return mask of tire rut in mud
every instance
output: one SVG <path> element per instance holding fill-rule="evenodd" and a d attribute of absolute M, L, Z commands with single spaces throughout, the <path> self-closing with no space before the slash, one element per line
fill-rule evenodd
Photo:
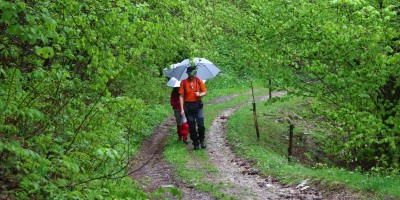
<path fill-rule="evenodd" d="M 258 171 L 252 168 L 255 161 L 238 157 L 232 150 L 229 142 L 225 136 L 228 121 L 231 115 L 237 110 L 247 104 L 243 104 L 223 111 L 214 120 L 206 135 L 208 147 L 207 152 L 211 161 L 218 168 L 218 173 L 214 174 L 210 174 L 207 178 L 209 182 L 218 183 L 223 183 L 227 187 L 222 186 L 222 192 L 227 195 L 232 196 L 238 199 L 323 199 L 321 195 L 317 190 L 305 185 L 299 186 L 286 187 L 282 185 L 272 176 L 261 176 Z M 269 98 L 265 96 L 260 96 L 257 101 L 262 101 Z M 285 93 L 274 93 L 274 96 L 279 96 Z"/>

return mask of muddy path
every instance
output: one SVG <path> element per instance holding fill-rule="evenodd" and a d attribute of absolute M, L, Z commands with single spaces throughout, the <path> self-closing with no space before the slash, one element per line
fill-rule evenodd
<path fill-rule="evenodd" d="M 239 157 L 231 150 L 229 143 L 225 136 L 228 121 L 230 116 L 238 109 L 250 103 L 249 101 L 228 109 L 220 113 L 213 121 L 211 127 L 206 128 L 206 142 L 208 146 L 206 150 L 212 163 L 217 167 L 218 173 L 209 173 L 206 181 L 212 184 L 223 183 L 222 192 L 228 196 L 234 197 L 237 199 L 323 199 L 320 193 L 306 184 L 306 182 L 298 186 L 286 187 L 282 185 L 272 176 L 261 176 L 250 167 L 254 164 L 251 160 L 246 160 Z M 183 199 L 195 199 L 206 200 L 215 198 L 206 193 L 196 190 L 191 186 L 179 181 L 175 178 L 172 166 L 163 159 L 163 148 L 170 135 L 175 123 L 173 116 L 168 118 L 154 130 L 152 136 L 144 142 L 136 157 L 132 161 L 132 166 L 130 170 L 131 177 L 139 182 L 147 191 L 151 192 L 161 187 L 176 187 L 180 189 L 183 195 Z M 205 105 L 218 104 L 235 98 L 241 95 L 250 93 L 249 92 L 238 94 L 217 98 Z M 257 102 L 267 100 L 269 96 L 257 96 Z M 273 93 L 273 96 L 279 96 L 285 93 Z M 192 151 L 192 145 L 187 145 L 188 151 Z"/>
<path fill-rule="evenodd" d="M 136 156 L 131 161 L 131 167 L 129 173 L 131 177 L 139 182 L 146 191 L 152 192 L 161 187 L 169 187 L 173 186 L 179 188 L 183 194 L 184 199 L 197 199 L 202 200 L 215 199 L 215 198 L 206 193 L 198 191 L 174 178 L 173 170 L 171 165 L 163 159 L 163 148 L 168 139 L 175 124 L 175 120 L 173 116 L 170 116 L 161 124 L 154 129 L 151 137 L 144 141 Z M 221 103 L 235 98 L 241 95 L 249 94 L 251 92 L 246 92 L 239 94 L 235 94 L 214 99 L 206 104 L 206 106 Z"/>
<path fill-rule="evenodd" d="M 252 169 L 252 165 L 254 165 L 255 161 L 248 159 L 244 159 L 236 155 L 231 148 L 229 142 L 225 136 L 228 120 L 235 111 L 244 105 L 239 105 L 226 110 L 222 112 L 215 118 L 207 133 L 207 139 L 208 147 L 207 152 L 211 161 L 218 168 L 218 175 L 216 176 L 212 174 L 208 177 L 208 181 L 216 183 L 221 182 L 228 186 L 223 188 L 223 193 L 228 194 L 238 199 L 323 199 L 321 193 L 307 185 L 306 181 L 296 186 L 285 187 L 281 184 L 272 176 L 263 176 L 259 174 L 259 171 Z M 258 98 L 258 101 L 262 101 L 267 99 L 267 97 L 263 96 Z M 277 93 L 272 94 L 274 96 L 280 96 L 285 93 Z"/>

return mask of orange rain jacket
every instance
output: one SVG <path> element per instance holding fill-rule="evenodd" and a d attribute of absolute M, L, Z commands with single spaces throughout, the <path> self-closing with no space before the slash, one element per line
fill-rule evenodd
<path fill-rule="evenodd" d="M 205 86 L 202 80 L 196 77 L 194 77 L 193 82 L 193 87 L 192 87 L 189 79 L 186 79 L 182 81 L 181 80 L 179 93 L 184 96 L 184 101 L 187 102 L 196 102 L 201 100 L 201 97 L 196 96 L 195 92 L 205 92 L 207 91 Z"/>

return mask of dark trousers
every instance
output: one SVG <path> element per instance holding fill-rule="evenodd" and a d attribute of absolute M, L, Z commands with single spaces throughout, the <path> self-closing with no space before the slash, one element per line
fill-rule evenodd
<path fill-rule="evenodd" d="M 205 130 L 204 121 L 203 108 L 201 108 L 194 111 L 185 110 L 185 114 L 188 121 L 189 126 L 190 138 L 193 142 L 194 147 L 195 146 L 198 146 L 200 142 L 203 142 L 205 138 Z M 196 130 L 196 126 L 197 124 L 197 128 Z"/>

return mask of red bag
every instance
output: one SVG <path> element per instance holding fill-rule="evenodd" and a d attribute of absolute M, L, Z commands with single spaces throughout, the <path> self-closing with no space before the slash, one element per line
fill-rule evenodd
<path fill-rule="evenodd" d="M 182 136 L 186 137 L 188 135 L 189 131 L 189 126 L 187 122 L 185 122 L 180 125 L 179 126 L 179 135 Z"/>
<path fill-rule="evenodd" d="M 183 115 L 182 120 L 180 125 L 178 125 L 178 133 L 179 139 L 183 139 L 183 141 L 186 141 L 187 140 L 187 136 L 189 132 L 189 126 L 187 122 L 187 120 L 185 116 L 184 117 Z"/>

